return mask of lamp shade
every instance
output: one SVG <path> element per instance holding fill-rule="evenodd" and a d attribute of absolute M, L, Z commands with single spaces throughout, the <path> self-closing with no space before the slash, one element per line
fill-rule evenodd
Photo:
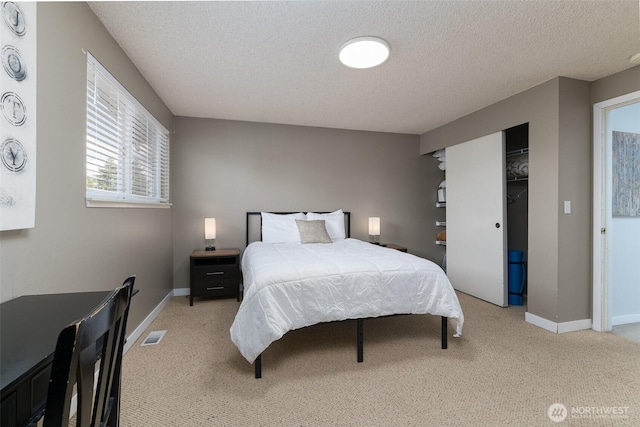
<path fill-rule="evenodd" d="M 205 218 L 205 239 L 216 239 L 216 219 L 214 218 Z"/>
<path fill-rule="evenodd" d="M 369 217 L 369 235 L 374 236 L 379 236 L 380 234 L 380 218 L 378 217 Z"/>

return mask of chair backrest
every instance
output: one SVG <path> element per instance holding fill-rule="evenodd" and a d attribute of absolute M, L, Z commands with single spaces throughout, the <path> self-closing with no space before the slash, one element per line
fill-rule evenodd
<path fill-rule="evenodd" d="M 121 366 L 125 339 L 126 326 L 135 277 L 131 275 L 121 286 L 117 288 L 92 312 L 82 319 L 70 324 L 61 331 L 57 342 L 50 379 L 44 417 L 44 427 L 57 427 L 68 426 L 71 402 L 75 383 L 78 397 L 76 426 L 81 427 L 108 426 L 117 427 L 119 423 Z M 94 394 L 94 378 L 97 358 L 99 358 L 99 372 Z"/>

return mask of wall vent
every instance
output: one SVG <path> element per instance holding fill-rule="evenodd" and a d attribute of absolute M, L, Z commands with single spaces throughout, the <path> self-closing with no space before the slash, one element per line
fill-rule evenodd
<path fill-rule="evenodd" d="M 150 332 L 146 339 L 141 343 L 141 346 L 154 345 L 159 344 L 162 339 L 167 331 L 166 330 L 162 330 L 160 331 L 154 331 Z"/>

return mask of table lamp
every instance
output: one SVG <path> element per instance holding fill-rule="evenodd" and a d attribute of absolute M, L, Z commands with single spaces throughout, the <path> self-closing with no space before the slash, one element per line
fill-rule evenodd
<path fill-rule="evenodd" d="M 378 236 L 380 236 L 380 218 L 378 217 L 369 217 L 369 234 L 371 241 L 371 243 L 376 244 L 380 244 L 378 241 Z"/>
<path fill-rule="evenodd" d="M 216 218 L 205 218 L 205 240 L 209 241 L 210 240 L 216 240 Z M 205 249 L 207 251 L 215 251 L 215 246 L 208 244 Z"/>

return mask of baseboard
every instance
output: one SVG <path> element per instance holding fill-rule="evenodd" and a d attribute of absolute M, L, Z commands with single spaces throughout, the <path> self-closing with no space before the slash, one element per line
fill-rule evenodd
<path fill-rule="evenodd" d="M 525 321 L 534 325 L 542 328 L 551 332 L 558 333 L 558 326 L 556 322 L 553 322 L 543 318 L 530 313 L 531 312 L 525 312 Z"/>
<path fill-rule="evenodd" d="M 593 328 L 591 319 L 584 319 L 573 321 L 559 323 L 551 321 L 525 311 L 525 321 L 534 325 L 555 333 L 563 333 Z"/>
<path fill-rule="evenodd" d="M 572 332 L 581 330 L 592 329 L 592 319 L 582 319 L 573 321 L 558 323 L 558 333 Z"/>
<path fill-rule="evenodd" d="M 177 288 L 173 290 L 173 296 L 186 296 L 190 295 L 190 288 Z"/>
<path fill-rule="evenodd" d="M 136 328 L 127 338 L 125 345 L 124 344 L 123 355 L 127 352 L 144 332 L 146 329 L 160 313 L 170 300 L 175 294 L 175 290 L 171 290 L 165 297 L 147 317 Z"/>
<path fill-rule="evenodd" d="M 616 316 L 612 317 L 612 326 L 613 326 L 632 323 L 636 323 L 640 322 L 640 313 L 636 314 L 626 315 L 620 316 Z"/>

